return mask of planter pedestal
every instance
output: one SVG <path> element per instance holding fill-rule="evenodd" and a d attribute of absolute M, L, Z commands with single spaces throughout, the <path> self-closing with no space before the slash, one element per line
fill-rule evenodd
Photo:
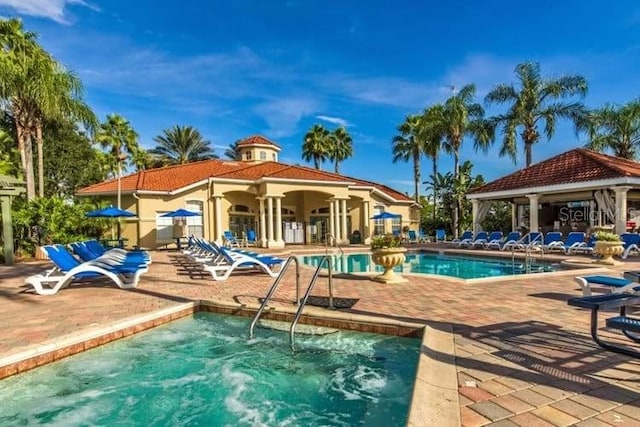
<path fill-rule="evenodd" d="M 596 241 L 593 248 L 594 254 L 599 255 L 603 258 L 595 262 L 599 264 L 610 265 L 616 265 L 620 262 L 615 260 L 611 257 L 621 255 L 624 250 L 623 243 L 621 242 L 599 241 L 601 242 Z"/>
<path fill-rule="evenodd" d="M 393 268 L 404 263 L 406 248 L 400 247 L 394 248 L 373 249 L 372 260 L 376 265 L 381 265 L 385 270 L 383 274 L 374 277 L 373 280 L 384 283 L 394 284 L 399 283 L 404 283 L 409 282 L 400 275 L 396 274 L 393 270 Z"/>

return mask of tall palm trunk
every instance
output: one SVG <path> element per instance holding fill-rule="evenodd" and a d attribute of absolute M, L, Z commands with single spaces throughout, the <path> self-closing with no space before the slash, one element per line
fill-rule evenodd
<path fill-rule="evenodd" d="M 435 155 L 433 158 L 433 175 L 434 179 L 433 194 L 434 201 L 433 208 L 433 219 L 435 220 L 437 217 L 437 208 L 438 192 L 438 188 L 436 184 L 435 186 L 435 182 L 436 180 L 438 175 L 437 158 Z"/>
<path fill-rule="evenodd" d="M 35 125 L 35 135 L 37 147 L 38 165 L 38 193 L 39 197 L 44 197 L 44 172 L 43 149 L 43 143 L 42 124 L 41 120 L 37 119 Z"/>
<path fill-rule="evenodd" d="M 527 167 L 531 166 L 532 162 L 532 150 L 533 142 L 531 141 L 525 141 L 525 149 L 526 163 L 526 167 Z"/>
<path fill-rule="evenodd" d="M 35 197 L 35 189 L 33 165 L 33 152 L 30 132 L 28 130 L 28 122 L 14 102 L 14 114 L 17 138 L 18 142 L 18 147 L 21 159 L 22 167 L 26 183 L 27 196 L 27 200 L 33 200 Z"/>
<path fill-rule="evenodd" d="M 413 155 L 414 177 L 414 189 L 415 199 L 416 203 L 420 204 L 419 189 L 419 185 L 421 181 L 420 158 L 420 152 L 414 151 Z"/>
<path fill-rule="evenodd" d="M 453 211 L 453 217 L 452 222 L 454 238 L 458 238 L 459 232 L 459 217 L 461 202 L 460 198 L 456 193 L 455 198 L 455 205 Z M 459 177 L 459 151 L 457 148 L 454 153 L 454 183 L 458 181 Z M 456 146 L 459 147 L 459 144 Z"/>
<path fill-rule="evenodd" d="M 318 157 L 314 158 L 314 161 L 315 169 L 320 170 L 320 163 L 318 158 L 316 158 Z"/>
<path fill-rule="evenodd" d="M 335 161 L 335 165 L 334 169 L 336 174 L 339 174 L 339 161 L 337 160 Z"/>

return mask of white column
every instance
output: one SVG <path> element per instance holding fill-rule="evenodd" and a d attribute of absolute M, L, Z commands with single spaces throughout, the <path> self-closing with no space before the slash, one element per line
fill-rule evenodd
<path fill-rule="evenodd" d="M 215 242 L 222 245 L 222 237 L 223 233 L 222 226 L 222 196 L 214 196 L 215 225 L 214 230 Z"/>
<path fill-rule="evenodd" d="M 335 230 L 335 236 L 338 243 L 340 243 L 342 239 L 340 223 L 340 217 L 339 200 L 335 200 L 333 201 L 334 205 L 334 212 L 335 216 L 334 220 Z"/>
<path fill-rule="evenodd" d="M 363 201 L 363 208 L 362 206 L 363 213 L 362 232 L 363 242 L 366 244 L 370 244 L 371 235 L 370 228 L 370 206 L 369 201 Z"/>
<path fill-rule="evenodd" d="M 275 203 L 276 201 L 275 207 L 276 211 L 275 224 L 276 229 L 275 230 L 275 239 L 277 247 L 284 247 L 284 242 L 282 236 L 282 227 L 283 229 L 281 210 L 281 197 L 275 197 Z"/>
<path fill-rule="evenodd" d="M 260 221 L 260 247 L 267 247 L 266 226 L 266 216 L 264 198 L 259 198 Z"/>
<path fill-rule="evenodd" d="M 347 214 L 346 199 L 342 199 L 341 201 L 340 199 L 341 207 L 341 235 L 343 243 L 345 244 L 349 243 L 349 239 L 347 227 Z"/>
<path fill-rule="evenodd" d="M 512 225 L 511 230 L 514 231 L 515 231 L 518 225 L 517 222 L 517 204 L 514 202 L 511 203 L 512 219 Z"/>
<path fill-rule="evenodd" d="M 596 212 L 596 205 L 594 200 L 590 200 L 589 203 L 589 224 L 590 228 L 594 227 L 597 213 Z"/>
<path fill-rule="evenodd" d="M 529 232 L 539 231 L 538 216 L 538 204 L 540 195 L 536 194 L 531 194 L 526 196 L 529 198 L 530 213 L 529 211 Z"/>
<path fill-rule="evenodd" d="M 471 199 L 472 207 L 472 230 L 475 236 L 479 230 L 478 223 L 477 219 L 478 217 L 479 200 L 475 199 Z"/>
<path fill-rule="evenodd" d="M 615 227 L 614 231 L 617 235 L 626 232 L 627 212 L 627 193 L 632 187 L 614 187 L 613 189 L 615 193 L 615 205 L 616 209 L 615 214 Z"/>
<path fill-rule="evenodd" d="M 335 219 L 334 214 L 334 205 L 333 200 L 329 200 L 329 233 L 334 239 L 336 234 L 335 232 L 335 228 L 334 219 Z M 329 241 L 326 243 L 330 244 L 333 244 L 333 241 Z"/>
<path fill-rule="evenodd" d="M 274 243 L 274 229 L 273 206 L 273 197 L 267 197 L 267 211 L 268 241 L 268 247 L 271 247 Z"/>

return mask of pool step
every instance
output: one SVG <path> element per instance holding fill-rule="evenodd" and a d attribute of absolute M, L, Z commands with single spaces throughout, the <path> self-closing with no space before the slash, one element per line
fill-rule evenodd
<path fill-rule="evenodd" d="M 299 324 L 296 329 L 296 333 L 308 335 L 326 335 L 338 332 L 339 329 L 325 327 L 312 325 Z M 290 328 L 290 323 L 286 322 L 271 320 L 264 319 L 260 319 L 257 325 L 262 328 L 282 331 L 289 332 Z"/>

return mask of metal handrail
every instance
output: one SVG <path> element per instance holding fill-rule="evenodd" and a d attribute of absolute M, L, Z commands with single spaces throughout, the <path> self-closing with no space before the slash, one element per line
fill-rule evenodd
<path fill-rule="evenodd" d="M 329 273 L 329 277 L 331 277 L 331 256 L 326 255 L 321 258 L 317 268 L 310 282 L 306 292 L 302 300 L 291 324 L 290 329 L 290 344 L 293 349 L 294 341 L 295 328 L 301 316 L 303 310 L 319 276 L 323 264 L 326 260 L 328 267 Z M 332 282 L 330 281 L 328 282 L 329 294 L 329 308 L 334 308 L 332 303 L 333 299 Z"/>
<path fill-rule="evenodd" d="M 340 252 L 341 256 L 345 254 L 342 248 L 338 245 L 336 237 L 332 234 L 330 233 L 326 233 L 325 236 L 325 254 L 328 255 L 329 241 L 329 237 L 331 238 L 334 243 L 334 245 L 333 246 L 337 248 Z"/>
<path fill-rule="evenodd" d="M 254 317 L 251 324 L 249 333 L 249 337 L 253 339 L 255 325 L 275 292 L 283 277 L 290 264 L 294 262 L 296 266 L 296 304 L 298 304 L 300 299 L 299 296 L 300 268 L 300 266 L 298 258 L 294 256 L 289 256 L 282 267 L 278 276 L 270 288 L 267 294 L 258 311 Z"/>

